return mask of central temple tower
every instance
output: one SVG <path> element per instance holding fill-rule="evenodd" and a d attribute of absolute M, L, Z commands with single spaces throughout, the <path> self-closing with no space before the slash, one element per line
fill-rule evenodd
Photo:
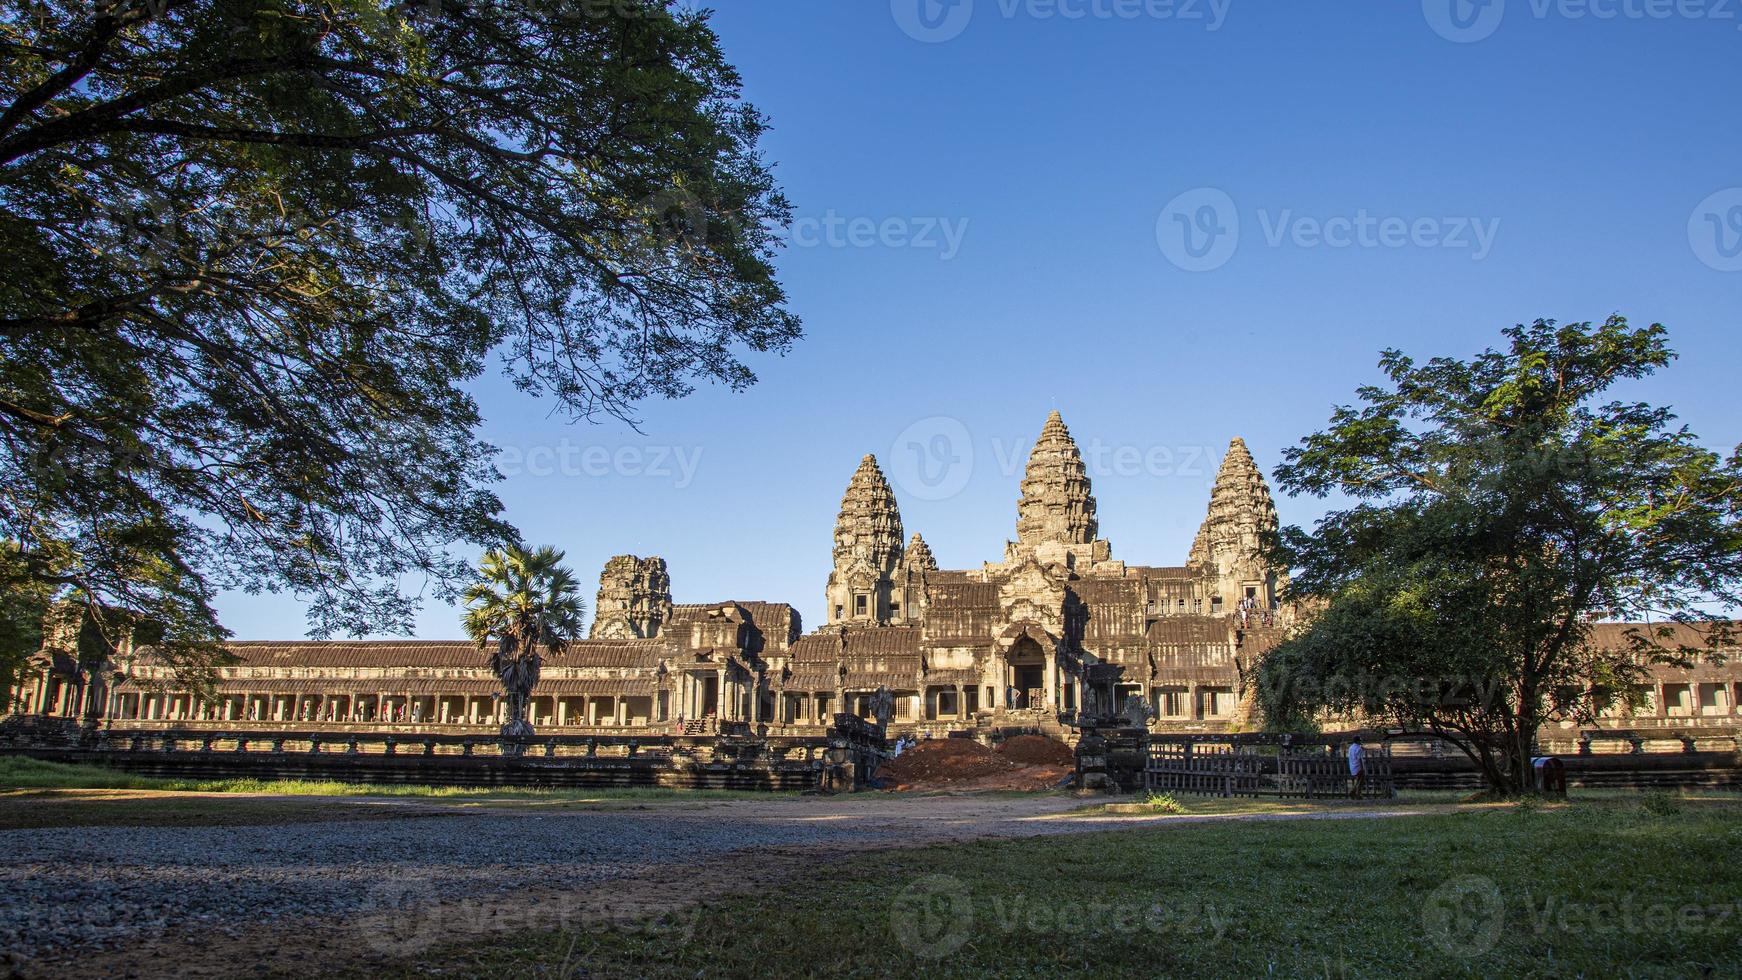
<path fill-rule="evenodd" d="M 1083 571 L 1110 558 L 1109 542 L 1097 538 L 1096 504 L 1080 451 L 1057 410 L 1049 415 L 1028 460 L 1018 503 L 1017 539 L 1006 546 L 1005 565 L 1031 557 L 1043 565 Z"/>

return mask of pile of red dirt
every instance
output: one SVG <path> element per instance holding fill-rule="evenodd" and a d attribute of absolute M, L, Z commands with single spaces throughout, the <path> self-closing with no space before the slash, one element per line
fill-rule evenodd
<path fill-rule="evenodd" d="M 1051 788 L 1074 770 L 1074 753 L 1062 743 L 1039 736 L 1022 736 L 1004 741 L 996 752 L 970 739 L 955 738 L 924 740 L 879 768 L 878 775 L 888 787 L 900 791 L 987 789 L 1035 790 Z"/>
<path fill-rule="evenodd" d="M 1022 735 L 1002 741 L 997 748 L 998 753 L 1015 762 L 1027 765 L 1060 766 L 1075 768 L 1075 753 L 1067 744 L 1041 735 Z"/>

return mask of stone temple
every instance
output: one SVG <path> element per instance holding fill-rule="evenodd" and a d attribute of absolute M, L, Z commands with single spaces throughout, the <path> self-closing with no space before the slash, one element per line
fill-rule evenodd
<path fill-rule="evenodd" d="M 1255 706 L 1246 679 L 1260 655 L 1278 643 L 1294 617 L 1280 599 L 1286 573 L 1267 564 L 1260 543 L 1279 521 L 1264 477 L 1242 440 L 1234 438 L 1220 466 L 1200 528 L 1183 565 L 1139 565 L 1116 559 L 1100 528 L 1091 484 L 1076 443 L 1056 411 L 1043 424 L 1020 484 L 1014 536 L 998 560 L 970 569 L 941 570 L 922 536 L 904 529 L 895 495 L 874 457 L 864 456 L 848 482 L 835 527 L 824 624 L 807 634 L 791 604 L 762 601 L 674 603 L 667 564 L 659 557 L 616 556 L 602 570 L 589 637 L 546 659 L 532 702 L 532 722 L 538 729 L 582 733 L 746 730 L 797 735 L 824 729 L 838 710 L 868 716 L 872 695 L 882 687 L 893 693 L 895 730 L 930 732 L 1019 728 L 1059 732 L 1060 716 L 1081 709 L 1086 669 L 1101 663 L 1122 666 L 1120 699 L 1139 693 L 1154 707 L 1157 731 L 1218 732 L 1250 727 Z M 182 727 L 495 732 L 506 710 L 498 681 L 470 641 L 236 642 L 212 699 L 196 700 L 147 655 L 122 650 L 111 670 L 81 672 L 52 638 L 9 697 L 13 712 Z M 1650 696 L 1657 725 L 1694 715 L 1734 715 L 1742 683 L 1731 671 L 1660 669 Z"/>

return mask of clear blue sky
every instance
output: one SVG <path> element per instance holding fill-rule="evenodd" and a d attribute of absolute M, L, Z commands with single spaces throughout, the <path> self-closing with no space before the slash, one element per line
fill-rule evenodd
<path fill-rule="evenodd" d="M 713 21 L 752 101 L 774 120 L 766 149 L 801 221 L 779 267 L 808 335 L 789 356 L 753 362 L 762 382 L 741 396 L 716 390 L 646 407 L 642 435 L 620 424 L 566 425 L 492 377 L 478 386 L 490 440 L 508 449 L 501 495 L 529 542 L 561 545 L 591 594 L 603 561 L 616 552 L 667 557 L 676 600 L 765 599 L 796 603 L 809 629 L 820 625 L 834 517 L 859 456 L 875 452 L 893 475 L 907 532 L 922 531 L 945 568 L 997 560 L 1014 527 L 1019 468 L 1048 411 L 1057 406 L 1090 458 L 1102 529 L 1117 557 L 1144 564 L 1183 564 L 1220 452 L 1241 434 L 1265 469 L 1375 372 L 1378 349 L 1466 356 L 1498 341 L 1501 327 L 1538 317 L 1595 320 L 1614 312 L 1667 325 L 1681 361 L 1628 393 L 1670 403 L 1710 446 L 1728 448 L 1742 439 L 1735 368 L 1742 353 L 1742 189 L 1742 3 L 1675 8 L 1637 0 L 1594 0 L 1592 6 L 1513 0 L 1448 11 L 1449 0 L 1195 0 L 957 0 L 728 0 Z M 239 638 L 300 637 L 306 626 L 295 596 L 233 596 L 219 610 Z M 431 604 L 417 623 L 421 637 L 459 636 L 456 611 Z M 1278 499 L 1284 522 L 1308 523 L 1324 511 L 1323 501 Z"/>

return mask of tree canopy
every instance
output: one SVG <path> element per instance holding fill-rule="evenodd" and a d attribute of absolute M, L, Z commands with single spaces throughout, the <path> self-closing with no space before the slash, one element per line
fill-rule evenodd
<path fill-rule="evenodd" d="M 10 265 L 0 283 L 0 535 L 15 542 L 32 580 L 86 597 L 93 612 L 151 632 L 163 656 L 191 665 L 207 662 L 225 633 L 210 604 L 218 589 L 291 590 L 308 597 L 314 635 L 406 630 L 419 578 L 450 597 L 469 571 L 454 549 L 516 540 L 493 492 L 493 450 L 477 438 L 478 408 L 466 387 L 495 361 L 521 389 L 574 418 L 631 417 L 642 399 L 685 396 L 697 384 L 752 385 L 747 352 L 785 352 L 801 333 L 770 264 L 789 210 L 756 146 L 765 129 L 705 18 L 660 0 L 577 2 L 298 0 L 7 0 L 0 22 L 0 248 Z"/>
<path fill-rule="evenodd" d="M 1472 755 L 1497 790 L 1516 791 L 1528 785 L 1531 742 L 1546 719 L 1590 720 L 1610 705 L 1631 703 L 1651 666 L 1722 657 L 1735 632 L 1722 615 L 1742 600 L 1742 449 L 1725 457 L 1708 449 L 1665 407 L 1604 397 L 1616 383 L 1646 377 L 1673 360 L 1662 325 L 1634 329 L 1618 315 L 1599 325 L 1542 321 L 1504 331 L 1508 343 L 1467 361 L 1439 356 L 1421 364 L 1392 349 L 1379 360 L 1388 383 L 1358 389 L 1359 407 L 1337 407 L 1327 427 L 1286 452 L 1275 479 L 1289 493 L 1346 494 L 1355 504 L 1324 517 L 1311 532 L 1285 528 L 1279 550 L 1293 568 L 1292 597 L 1314 612 L 1306 626 L 1267 657 L 1260 670 L 1260 695 L 1275 722 L 1286 724 L 1323 711 L 1351 712 L 1445 736 Z M 1604 618 L 1634 623 L 1620 646 L 1591 643 L 1593 625 Z"/>

